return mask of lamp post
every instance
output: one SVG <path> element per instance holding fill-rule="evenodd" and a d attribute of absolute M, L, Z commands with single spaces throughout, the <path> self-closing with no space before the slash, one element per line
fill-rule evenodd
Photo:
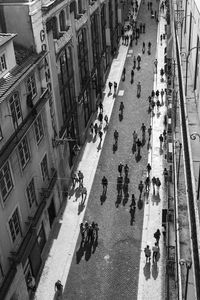
<path fill-rule="evenodd" d="M 187 96 L 187 86 L 188 72 L 188 61 L 191 51 L 195 49 L 200 49 L 199 45 L 198 47 L 195 47 L 191 48 L 186 56 L 186 75 L 185 90 L 185 96 Z"/>

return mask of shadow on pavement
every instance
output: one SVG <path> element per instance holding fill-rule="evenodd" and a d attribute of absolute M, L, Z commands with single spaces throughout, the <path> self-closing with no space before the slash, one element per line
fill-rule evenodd
<path fill-rule="evenodd" d="M 146 280 L 150 279 L 150 262 L 147 262 L 144 267 L 143 269 L 144 275 Z"/>
<path fill-rule="evenodd" d="M 154 279 L 155 281 L 158 276 L 158 271 L 157 262 L 155 261 L 152 266 L 152 276 Z"/>
<path fill-rule="evenodd" d="M 79 203 L 78 208 L 78 215 L 80 215 L 80 213 L 84 210 L 85 206 L 84 203 L 80 202 L 82 203 Z"/>
<path fill-rule="evenodd" d="M 76 263 L 79 264 L 84 254 L 84 247 L 82 243 L 81 243 L 79 248 L 76 253 Z"/>
<path fill-rule="evenodd" d="M 118 208 L 120 203 L 121 203 L 122 199 L 122 194 L 119 195 L 118 193 L 117 198 L 117 199 L 115 203 L 116 208 Z"/>
<path fill-rule="evenodd" d="M 101 205 L 103 205 L 106 200 L 106 198 L 107 198 L 105 193 L 101 195 L 100 198 Z"/>

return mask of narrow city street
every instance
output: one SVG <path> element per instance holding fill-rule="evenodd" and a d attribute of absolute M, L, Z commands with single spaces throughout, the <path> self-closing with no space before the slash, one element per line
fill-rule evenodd
<path fill-rule="evenodd" d="M 95 175 L 86 210 L 84 220 L 90 223 L 93 221 L 98 223 L 99 227 L 99 233 L 98 244 L 94 244 L 92 248 L 89 246 L 81 247 L 81 237 L 79 236 L 76 246 L 65 288 L 63 294 L 63 299 L 137 299 L 139 267 L 140 262 L 144 199 L 139 201 L 138 183 L 146 178 L 146 167 L 148 160 L 148 156 L 147 141 L 143 146 L 141 152 L 141 158 L 138 160 L 132 151 L 133 139 L 132 134 L 134 130 L 138 133 L 138 137 L 142 140 L 142 135 L 141 126 L 143 122 L 148 129 L 151 122 L 148 112 L 148 98 L 153 88 L 153 64 L 156 53 L 157 31 L 157 24 L 155 20 L 151 18 L 150 12 L 147 8 L 147 3 L 141 3 L 137 20 L 138 26 L 141 22 L 146 24 L 146 33 L 141 33 L 137 46 L 133 40 L 133 47 L 129 47 L 128 54 L 125 62 L 126 74 L 125 82 L 121 80 L 118 90 L 118 95 L 114 101 L 113 95 L 110 95 L 110 102 L 115 101 L 113 109 L 98 165 Z M 117 189 L 118 165 L 121 161 L 123 165 L 128 164 L 129 168 L 129 196 L 128 201 L 123 198 L 117 199 Z M 131 85 L 131 71 L 133 64 L 133 56 L 136 56 L 140 53 L 142 59 L 140 70 L 135 69 L 134 83 Z M 135 194 L 137 205 L 134 222 L 131 226 L 130 206 L 131 200 L 131 194 Z M 101 201 L 102 189 L 101 181 L 104 174 L 108 180 L 108 188 L 106 198 L 103 202 Z M 118 149 L 113 153 L 113 133 L 116 128 L 119 133 Z M 122 100 L 124 104 L 124 112 L 123 119 L 119 121 L 119 107 Z M 137 83 L 141 82 L 142 90 L 140 99 L 136 97 Z M 151 51 L 151 55 L 147 55 L 147 45 L 150 40 L 152 46 Z M 153 1 L 153 10 L 158 10 L 158 2 Z M 145 54 L 142 54 L 142 44 L 144 41 L 146 45 L 146 49 Z"/>

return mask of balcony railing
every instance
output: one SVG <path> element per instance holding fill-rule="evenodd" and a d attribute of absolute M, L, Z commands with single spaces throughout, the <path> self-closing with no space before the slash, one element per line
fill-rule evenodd
<path fill-rule="evenodd" d="M 57 54 L 69 41 L 70 41 L 73 35 L 72 36 L 72 31 L 71 27 L 67 27 L 69 28 L 65 31 L 60 31 L 61 35 L 59 39 L 54 39 L 55 50 Z"/>
<path fill-rule="evenodd" d="M 87 14 L 85 13 L 82 15 L 78 15 L 81 17 L 79 19 L 75 19 L 75 26 L 77 32 L 87 21 Z"/>

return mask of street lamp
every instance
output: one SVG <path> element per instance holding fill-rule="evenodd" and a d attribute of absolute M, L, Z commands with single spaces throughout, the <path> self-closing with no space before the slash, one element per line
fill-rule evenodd
<path fill-rule="evenodd" d="M 186 274 L 186 278 L 185 289 L 184 300 L 187 300 L 187 294 L 188 286 L 189 272 L 191 268 L 192 264 L 192 261 L 190 260 L 180 259 L 179 263 L 181 264 L 179 265 L 186 265 L 187 272 Z"/>
<path fill-rule="evenodd" d="M 191 51 L 195 49 L 200 49 L 200 46 L 196 47 L 191 48 L 186 56 L 186 75 L 185 90 L 185 96 L 187 96 L 187 86 L 188 72 L 188 61 Z"/>

